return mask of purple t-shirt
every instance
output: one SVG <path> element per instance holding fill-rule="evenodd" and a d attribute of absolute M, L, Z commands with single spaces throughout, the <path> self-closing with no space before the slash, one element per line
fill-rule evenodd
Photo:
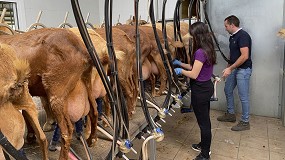
<path fill-rule="evenodd" d="M 213 65 L 209 64 L 207 55 L 206 54 L 203 49 L 202 50 L 201 48 L 197 50 L 194 54 L 194 59 L 199 61 L 203 63 L 202 69 L 201 70 L 197 78 L 195 79 L 198 81 L 202 82 L 210 80 L 213 73 Z"/>

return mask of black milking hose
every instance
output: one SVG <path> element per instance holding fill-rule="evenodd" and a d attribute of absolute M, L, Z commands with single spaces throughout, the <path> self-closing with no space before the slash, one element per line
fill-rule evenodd
<path fill-rule="evenodd" d="M 109 22 L 109 0 L 105 0 L 105 8 L 104 12 L 105 24 L 105 28 L 106 36 L 107 46 L 109 57 L 109 58 L 111 61 L 110 65 L 111 73 L 114 79 L 113 79 L 115 84 L 112 85 L 116 87 L 114 88 L 117 89 L 117 82 L 115 69 L 114 56 L 112 48 L 112 42 L 109 36 L 109 33 L 111 33 L 109 27 L 110 27 Z M 113 138 L 111 149 L 108 154 L 106 158 L 106 159 L 110 160 L 114 158 L 115 150 L 115 148 L 117 144 L 116 142 L 117 142 L 119 136 L 119 132 L 121 125 L 120 110 L 118 104 L 118 100 L 119 100 L 118 96 L 119 96 L 118 90 L 116 90 L 116 102 L 115 100 L 116 106 L 116 112 L 113 112 L 116 114 L 113 114 L 113 122 L 116 124 L 114 128 L 114 140 Z"/>
<path fill-rule="evenodd" d="M 139 0 L 135 0 L 135 17 L 136 35 L 136 57 L 137 67 L 139 78 L 139 83 L 141 102 L 142 109 L 149 127 L 150 127 L 151 130 L 154 130 L 155 128 L 155 124 L 154 124 L 151 116 L 150 115 L 147 104 L 146 105 L 145 91 L 143 82 L 142 71 L 141 53 L 140 46 L 140 34 L 138 26 L 139 26 L 138 21 L 138 10 Z"/>
<path fill-rule="evenodd" d="M 164 0 L 163 2 L 162 19 L 162 28 L 164 41 L 166 52 L 167 50 L 167 55 L 168 61 L 169 63 L 173 74 L 172 75 L 174 79 L 174 83 L 178 84 L 178 78 L 176 74 L 175 75 L 174 67 L 172 63 L 172 58 L 170 52 L 168 41 L 167 34 L 166 26 L 165 17 L 165 9 L 167 1 L 168 0 Z M 175 85 L 176 89 L 176 94 L 178 90 L 179 91 L 178 85 Z M 171 84 L 169 87 L 169 91 L 170 95 L 168 96 L 171 96 L 171 92 L 170 94 L 171 88 Z"/>
<path fill-rule="evenodd" d="M 3 152 L 7 152 L 10 155 L 17 160 L 19 159 L 20 160 L 28 160 L 26 156 L 22 154 L 21 153 L 21 152 L 16 149 L 8 140 L 3 134 L 0 129 L 0 146 L 3 148 Z"/>
<path fill-rule="evenodd" d="M 167 61 L 165 57 L 163 49 L 159 39 L 158 33 L 157 33 L 155 21 L 154 14 L 153 0 L 150 1 L 149 13 L 151 22 L 155 37 L 157 46 L 162 60 L 164 65 L 164 67 L 166 71 L 169 84 L 170 84 L 172 80 L 171 78 L 171 74 L 168 66 Z M 168 108 L 168 104 L 170 99 L 170 95 L 169 93 L 166 97 L 162 106 L 162 108 Z M 168 88 L 171 89 L 171 86 Z"/>
<path fill-rule="evenodd" d="M 115 92 L 117 97 L 117 103 L 118 103 L 120 107 L 117 108 L 117 112 L 119 120 L 119 126 L 123 125 L 127 127 L 122 127 L 123 131 L 122 139 L 129 139 L 129 135 L 127 129 L 128 131 L 129 125 L 128 114 L 127 112 L 125 100 L 123 94 L 118 77 L 118 71 L 117 66 L 116 55 L 114 49 L 112 37 L 112 5 L 113 1 L 111 0 L 106 0 L 105 3 L 105 15 L 104 13 L 105 21 L 105 28 L 106 38 L 108 50 L 109 57 L 111 61 L 111 65 L 110 70 L 111 68 L 111 73 L 114 83 Z"/>
<path fill-rule="evenodd" d="M 191 21 L 192 15 L 192 11 L 194 0 L 190 0 L 188 8 L 189 18 L 188 16 L 189 19 L 188 32 L 190 35 Z M 189 51 L 188 49 L 189 52 L 188 53 L 191 58 L 192 46 L 191 48 L 192 44 L 190 43 L 191 41 L 191 39 L 189 39 L 189 49 L 188 47 Z"/>
<path fill-rule="evenodd" d="M 87 31 L 82 15 L 79 5 L 78 0 L 71 0 L 71 3 L 75 19 L 80 32 L 82 38 L 90 56 L 97 70 L 105 88 L 109 99 L 113 114 L 114 115 L 116 105 L 114 101 L 114 96 L 111 90 L 111 85 L 107 78 L 107 76 L 104 71 L 103 68 L 96 51 L 93 45 L 90 37 Z M 116 128 L 116 124 L 114 124 L 114 128 Z M 117 135 L 113 135 L 116 137 L 117 137 Z M 113 149 L 113 145 L 112 143 L 112 147 Z"/>
<path fill-rule="evenodd" d="M 205 18 L 208 24 L 210 30 L 212 34 L 212 36 L 215 42 L 217 47 L 223 58 L 227 63 L 230 63 L 230 60 L 225 56 L 220 47 L 217 39 L 214 33 L 210 23 L 208 15 L 206 11 L 206 5 L 202 6 L 204 7 L 204 10 Z"/>
<path fill-rule="evenodd" d="M 183 42 L 182 39 L 180 28 L 180 14 L 179 10 L 182 2 L 182 0 L 177 0 L 177 1 L 174 12 L 173 24 L 174 28 L 174 38 L 176 42 L 179 39 L 180 42 Z M 184 46 L 182 47 L 182 51 L 183 61 L 186 63 L 188 63 L 187 60 L 186 50 Z M 177 48 L 176 51 L 177 53 Z"/>

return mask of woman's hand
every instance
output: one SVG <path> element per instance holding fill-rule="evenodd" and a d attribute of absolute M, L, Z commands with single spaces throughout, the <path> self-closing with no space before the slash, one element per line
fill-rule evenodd
<path fill-rule="evenodd" d="M 182 62 L 176 59 L 172 62 L 174 64 L 172 65 L 176 65 L 180 66 Z"/>
<path fill-rule="evenodd" d="M 182 68 L 175 68 L 174 70 L 176 74 L 177 75 L 181 75 L 182 73 Z"/>

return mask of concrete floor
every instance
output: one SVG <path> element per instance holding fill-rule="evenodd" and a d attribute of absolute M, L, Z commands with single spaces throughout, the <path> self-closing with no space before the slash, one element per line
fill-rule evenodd
<path fill-rule="evenodd" d="M 237 123 L 225 122 L 220 122 L 215 119 L 225 113 L 211 109 L 212 134 L 211 157 L 212 160 L 285 160 L 285 127 L 282 126 L 282 123 L 280 119 L 257 116 L 251 116 L 250 122 L 251 130 L 238 132 L 231 131 L 231 127 Z M 161 142 L 157 144 L 157 160 L 191 160 L 199 154 L 191 148 L 191 144 L 194 143 L 200 142 L 200 133 L 198 125 L 196 121 L 194 113 L 180 114 L 182 113 L 176 113 L 173 117 L 169 117 L 166 119 L 167 123 L 162 126 L 165 133 L 165 139 Z"/>
<path fill-rule="evenodd" d="M 211 110 L 212 134 L 211 159 L 214 160 L 285 160 L 285 127 L 283 127 L 280 119 L 257 116 L 251 116 L 250 123 L 251 129 L 247 131 L 237 132 L 231 131 L 231 127 L 237 123 L 223 122 L 219 122 L 215 119 L 224 113 L 220 111 Z M 164 140 L 156 143 L 156 160 L 191 160 L 197 156 L 199 153 L 191 149 L 191 144 L 200 142 L 200 131 L 193 112 L 181 114 L 177 108 L 172 117 L 169 116 L 165 119 L 166 123 L 159 121 L 165 134 Z M 99 139 L 95 147 L 90 149 L 93 159 L 98 160 L 104 159 L 107 153 L 110 149 L 111 142 L 103 139 Z M 38 144 L 30 145 L 25 144 L 24 149 L 29 159 L 33 160 L 37 160 L 42 158 Z M 72 142 L 72 148 L 85 160 L 85 153 L 79 141 L 74 139 Z M 49 152 L 49 156 L 50 160 L 58 159 L 59 153 L 58 151 L 54 152 Z M 143 113 L 138 110 L 134 116 L 132 121 L 138 121 L 138 118 L 143 118 Z M 134 146 L 137 151 L 139 151 L 143 140 L 134 140 Z M 134 155 L 132 152 L 126 155 L 130 159 L 138 159 L 138 155 Z M 46 133 L 48 140 L 50 141 L 52 133 Z M 40 121 L 44 121 L 44 119 L 40 117 Z"/>

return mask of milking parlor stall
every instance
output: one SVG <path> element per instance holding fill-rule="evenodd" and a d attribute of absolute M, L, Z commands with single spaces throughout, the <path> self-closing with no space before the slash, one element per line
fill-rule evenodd
<path fill-rule="evenodd" d="M 242 28 L 252 36 L 252 50 L 253 70 L 250 82 L 250 114 L 281 119 L 284 127 L 285 121 L 285 81 L 284 74 L 285 4 L 283 0 L 268 1 L 264 0 L 166 0 L 66 0 L 2 0 L 0 4 L 1 19 L 0 30 L 0 86 L 0 116 L 0 159 L 29 159 L 33 160 L 44 159 L 134 159 L 157 160 L 156 147 L 168 135 L 164 131 L 166 124 L 165 118 L 181 113 L 194 114 L 191 105 L 191 90 L 189 78 L 175 75 L 173 61 L 177 59 L 188 64 L 192 53 L 192 37 L 189 32 L 190 25 L 200 20 L 208 25 L 215 45 L 217 60 L 212 77 L 214 92 L 211 101 L 211 110 L 226 111 L 226 101 L 224 93 L 225 82 L 221 76 L 229 58 L 228 35 L 224 28 L 224 19 L 231 14 L 240 18 Z M 241 114 L 241 103 L 236 101 L 236 111 Z M 239 99 L 238 94 L 234 94 L 235 99 Z"/>

